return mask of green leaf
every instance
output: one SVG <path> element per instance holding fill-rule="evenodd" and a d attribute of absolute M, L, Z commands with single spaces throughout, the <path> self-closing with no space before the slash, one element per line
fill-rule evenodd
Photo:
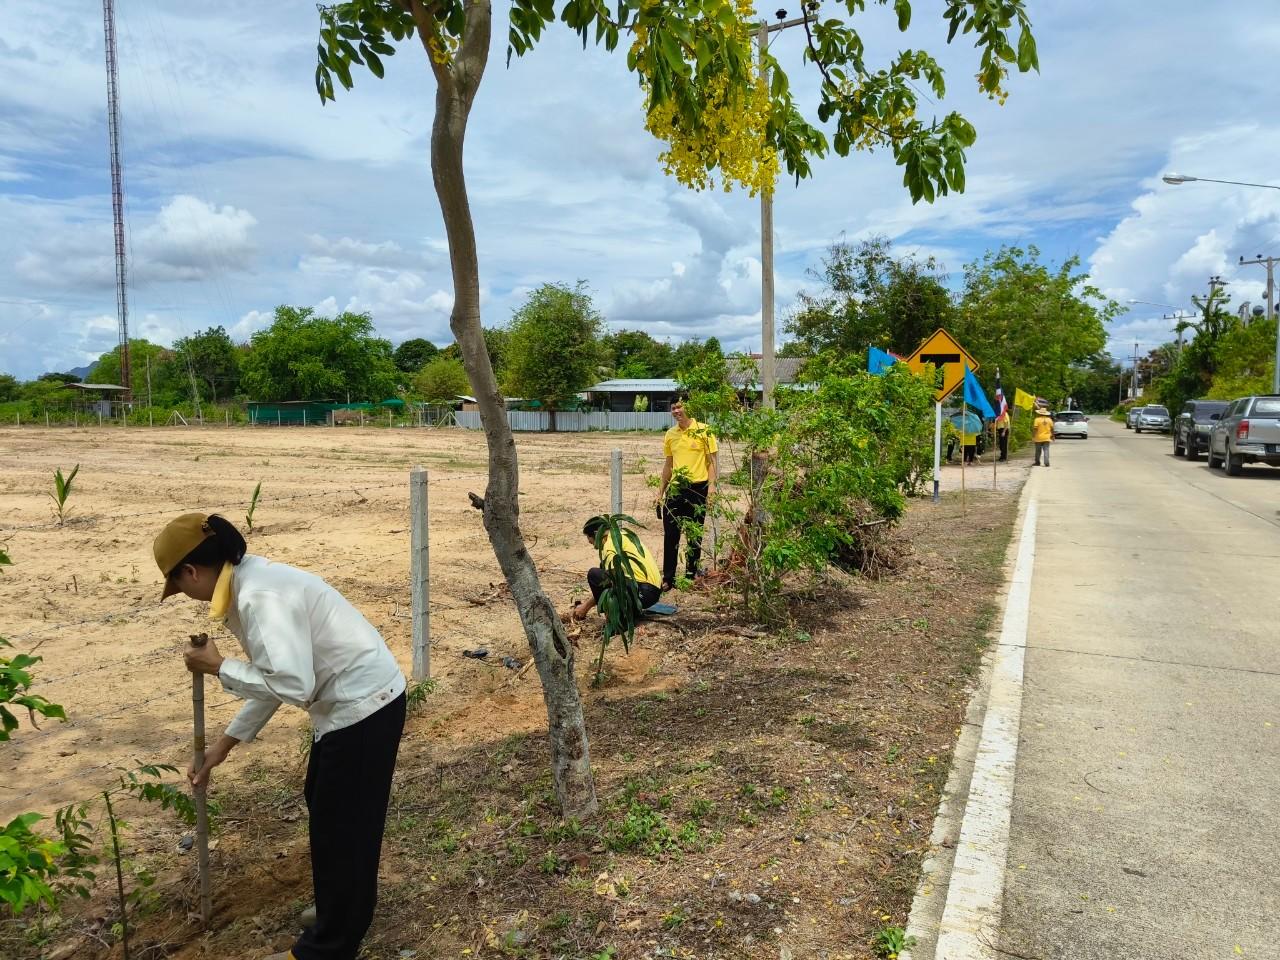
<path fill-rule="evenodd" d="M 1026 72 L 1032 69 L 1038 70 L 1039 66 L 1037 49 L 1035 40 L 1029 29 L 1024 27 L 1019 36 L 1017 56 L 1018 67 L 1021 72 Z"/>
<path fill-rule="evenodd" d="M 366 63 L 371 72 L 378 78 L 382 79 L 385 74 L 384 67 L 380 58 L 371 49 L 365 49 L 364 52 Z"/>
<path fill-rule="evenodd" d="M 899 30 L 905 32 L 908 28 L 910 24 L 912 11 L 910 0 L 895 0 L 895 10 L 897 14 Z"/>

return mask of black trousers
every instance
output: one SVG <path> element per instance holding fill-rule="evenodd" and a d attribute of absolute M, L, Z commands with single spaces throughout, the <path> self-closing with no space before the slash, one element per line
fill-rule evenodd
<path fill-rule="evenodd" d="M 1004 462 L 1008 460 L 1009 434 L 1009 430 L 997 430 L 997 437 L 999 452 L 999 461 Z"/>
<path fill-rule="evenodd" d="M 663 579 L 665 583 L 674 584 L 675 580 L 683 522 L 690 521 L 703 524 L 705 517 L 709 485 L 707 481 L 687 483 L 674 492 L 669 488 L 662 511 L 664 538 L 663 563 Z M 691 578 L 698 573 L 703 538 L 699 535 L 687 537 L 686 572 Z"/>
<path fill-rule="evenodd" d="M 402 694 L 375 713 L 352 726 L 330 732 L 312 745 L 305 784 L 317 922 L 306 929 L 291 950 L 296 960 L 355 960 L 361 942 L 372 921 L 377 898 L 377 876 L 391 783 L 406 712 L 406 697 Z"/>
<path fill-rule="evenodd" d="M 607 576 L 601 568 L 593 567 L 588 570 L 587 578 L 589 587 L 597 603 L 606 584 Z M 647 608 L 660 601 L 660 591 L 658 587 L 648 583 L 638 581 L 637 584 L 640 601 L 643 608 Z"/>

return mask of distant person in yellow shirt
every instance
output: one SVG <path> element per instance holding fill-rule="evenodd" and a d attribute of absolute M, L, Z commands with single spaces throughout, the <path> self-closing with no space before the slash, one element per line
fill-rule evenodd
<path fill-rule="evenodd" d="M 688 416 L 683 401 L 677 401 L 670 410 L 676 423 L 666 432 L 663 445 L 664 461 L 657 501 L 659 515 L 663 522 L 664 544 L 661 589 L 672 589 L 675 584 L 680 539 L 684 522 L 703 523 L 709 498 L 715 495 L 718 472 L 718 445 L 715 437 L 705 425 Z M 690 580 L 698 575 L 701 556 L 702 538 L 699 534 L 687 536 L 686 572 Z"/>
<path fill-rule="evenodd" d="M 1035 457 L 1033 466 L 1040 466 L 1043 453 L 1043 464 L 1047 469 L 1050 465 L 1050 448 L 1053 441 L 1053 432 L 1054 422 L 1048 410 L 1043 408 L 1038 408 L 1035 412 L 1035 418 L 1032 425 L 1032 437 L 1035 447 Z"/>
<path fill-rule="evenodd" d="M 630 566 L 637 582 L 641 608 L 648 608 L 660 600 L 660 574 L 655 558 L 641 542 L 638 546 L 627 537 L 623 536 L 623 553 L 637 561 Z M 598 603 L 602 592 L 608 584 L 608 575 L 600 566 L 588 569 L 587 580 L 592 595 L 591 599 L 578 602 L 571 612 L 571 618 L 576 620 L 585 618 Z M 597 534 L 606 524 L 604 517 L 596 516 L 586 521 L 582 532 L 594 547 Z M 607 561 L 617 554 L 611 539 L 607 538 L 602 547 L 602 560 Z"/>

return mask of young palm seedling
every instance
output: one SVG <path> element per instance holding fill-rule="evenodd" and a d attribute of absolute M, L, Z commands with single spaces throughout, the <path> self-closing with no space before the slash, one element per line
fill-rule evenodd
<path fill-rule="evenodd" d="M 603 516 L 604 523 L 595 533 L 595 545 L 600 557 L 600 565 L 606 580 L 597 605 L 604 621 L 600 651 L 597 661 L 594 684 L 599 685 L 603 680 L 603 661 L 606 647 L 614 636 L 621 637 L 624 648 L 628 653 L 643 611 L 636 574 L 643 569 L 639 560 L 624 549 L 624 540 L 628 541 L 639 551 L 641 544 L 634 528 L 639 526 L 638 521 L 626 514 L 612 514 Z"/>
<path fill-rule="evenodd" d="M 54 490 L 50 495 L 54 502 L 59 526 L 64 526 L 67 507 L 67 503 L 72 491 L 72 485 L 79 469 L 78 463 L 65 478 L 60 468 L 55 469 Z"/>
<path fill-rule="evenodd" d="M 255 487 L 251 499 L 246 515 L 246 522 L 248 531 L 252 532 L 254 528 L 253 519 L 259 499 L 262 483 L 261 479 Z"/>

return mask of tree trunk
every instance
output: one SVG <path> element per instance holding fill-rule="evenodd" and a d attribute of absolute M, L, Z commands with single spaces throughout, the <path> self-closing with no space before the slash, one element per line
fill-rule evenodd
<path fill-rule="evenodd" d="M 467 25 L 463 41 L 450 64 L 431 63 L 438 84 L 431 144 L 432 173 L 449 244 L 455 299 L 450 321 L 479 409 L 488 449 L 488 479 L 483 511 L 484 525 L 524 627 L 542 685 L 548 717 L 554 788 L 565 817 L 588 817 L 597 809 L 581 700 L 574 676 L 574 649 L 566 638 L 562 621 L 541 586 L 534 561 L 527 550 L 519 525 L 519 473 L 515 444 L 484 339 L 480 316 L 478 255 L 464 176 L 463 151 L 468 115 L 487 62 L 491 30 L 491 0 L 471 0 L 466 5 Z M 431 28 L 430 15 L 420 0 L 412 0 L 412 11 L 425 47 Z"/>

